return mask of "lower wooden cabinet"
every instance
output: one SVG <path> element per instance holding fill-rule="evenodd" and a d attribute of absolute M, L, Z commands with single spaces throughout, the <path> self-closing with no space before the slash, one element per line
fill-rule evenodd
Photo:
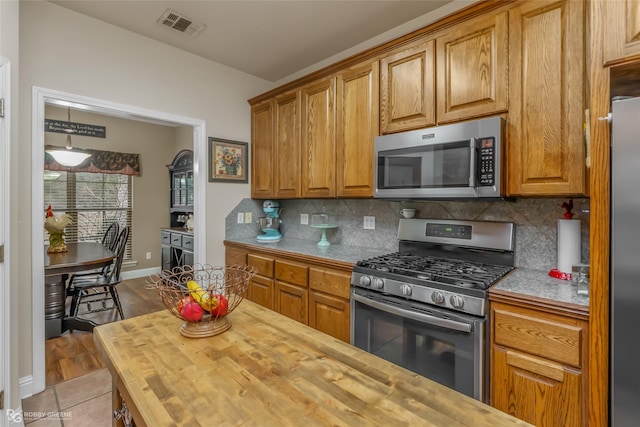
<path fill-rule="evenodd" d="M 276 281 L 275 288 L 275 299 L 274 310 L 279 313 L 292 319 L 304 324 L 308 324 L 308 290 L 304 287 L 288 284 L 284 282 Z"/>
<path fill-rule="evenodd" d="M 350 303 L 348 299 L 326 294 L 312 290 L 309 294 L 309 326 L 335 337 L 345 342 L 349 342 L 350 338 L 349 317 L 350 319 Z"/>
<path fill-rule="evenodd" d="M 348 263 L 333 262 L 325 259 L 314 259 L 308 256 L 278 252 L 272 254 L 268 248 L 260 251 L 254 248 L 235 243 L 231 244 L 225 242 L 227 263 L 233 262 L 237 264 L 239 260 L 246 259 L 246 263 L 254 268 L 256 272 L 248 287 L 246 298 L 256 303 L 343 341 L 350 342 L 350 281 L 352 265 Z"/>
<path fill-rule="evenodd" d="M 272 310 L 274 309 L 274 280 L 261 276 L 255 275 L 253 279 L 250 281 L 247 293 L 247 298 L 256 303 Z"/>
<path fill-rule="evenodd" d="M 524 302 L 510 303 L 491 301 L 491 387 L 490 402 L 492 406 L 537 426 L 552 427 L 583 426 L 587 424 L 588 317 L 571 309 L 565 314 L 557 307 L 528 307 Z"/>
<path fill-rule="evenodd" d="M 269 309 L 273 310 L 274 306 L 274 281 L 273 277 L 274 271 L 274 260 L 270 258 L 253 254 L 247 254 L 247 264 L 255 269 L 256 273 L 248 285 L 247 296 L 248 299 Z"/>

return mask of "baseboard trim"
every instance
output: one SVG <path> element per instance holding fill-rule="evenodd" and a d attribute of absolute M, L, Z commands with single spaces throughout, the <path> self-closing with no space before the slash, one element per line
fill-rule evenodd
<path fill-rule="evenodd" d="M 162 271 L 160 267 L 153 267 L 155 268 L 142 269 L 129 271 L 125 271 L 121 273 L 121 277 L 123 280 L 132 279 L 143 277 L 146 277 L 153 274 L 158 274 Z"/>
<path fill-rule="evenodd" d="M 33 376 L 29 375 L 21 378 L 19 378 L 19 391 L 20 399 L 24 399 L 33 396 Z"/>

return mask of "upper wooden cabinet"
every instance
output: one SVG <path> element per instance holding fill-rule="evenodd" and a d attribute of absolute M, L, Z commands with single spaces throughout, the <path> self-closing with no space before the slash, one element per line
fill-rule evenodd
<path fill-rule="evenodd" d="M 335 78 L 328 78 L 304 87 L 301 91 L 302 103 L 302 162 L 301 166 L 302 182 L 302 197 L 309 198 L 326 198 L 335 197 L 335 185 L 336 131 Z"/>
<path fill-rule="evenodd" d="M 341 197 L 372 197 L 374 180 L 374 139 L 379 133 L 378 105 L 379 93 L 379 62 L 375 62 L 345 70 L 337 76 L 337 92 L 336 103 L 337 121 L 336 144 L 336 196 Z"/>
<path fill-rule="evenodd" d="M 435 125 L 435 89 L 434 40 L 430 40 L 393 53 L 380 59 L 380 133 L 385 134 Z"/>
<path fill-rule="evenodd" d="M 261 199 L 270 198 L 274 196 L 273 139 L 273 102 L 270 100 L 251 107 L 251 113 L 251 197 Z"/>
<path fill-rule="evenodd" d="M 373 61 L 347 69 L 334 76 L 312 82 L 295 91 L 288 92 L 252 106 L 252 197 L 260 199 L 271 198 L 298 198 L 373 197 L 373 143 L 378 131 L 379 62 Z"/>
<path fill-rule="evenodd" d="M 509 11 L 510 43 L 510 87 L 506 161 L 508 174 L 507 179 L 507 191 L 509 196 L 584 195 L 586 191 L 585 147 L 583 140 L 584 93 L 584 2 L 567 0 L 556 2 L 537 1 L 527 2 Z"/>
<path fill-rule="evenodd" d="M 630 59 L 637 59 L 640 55 L 640 3 L 636 0 L 617 0 L 615 1 L 601 1 L 602 5 L 604 36 L 603 40 L 604 46 L 604 64 L 610 65 Z"/>
<path fill-rule="evenodd" d="M 275 176 L 273 197 L 281 199 L 286 198 L 297 198 L 301 196 L 301 152 L 300 129 L 300 91 L 294 91 L 276 97 L 274 101 L 274 157 L 273 162 L 275 166 L 274 175 Z M 257 163 L 256 167 L 262 169 L 261 165 Z M 267 171 L 260 170 L 261 175 Z"/>
<path fill-rule="evenodd" d="M 258 199 L 275 198 L 299 198 L 301 194 L 300 159 L 301 148 L 300 135 L 300 91 L 294 91 L 277 96 L 273 99 L 252 106 L 252 139 L 251 178 L 251 196 Z"/>
<path fill-rule="evenodd" d="M 374 140 L 375 136 L 499 114 L 507 119 L 503 172 L 507 196 L 588 196 L 586 153 L 583 135 L 585 97 L 585 1 L 520 1 L 487 2 L 472 8 L 467 18 L 436 23 L 427 31 L 420 31 L 361 54 L 358 62 L 349 62 L 341 69 L 338 64 L 292 83 L 252 100 L 253 133 L 252 180 L 252 198 L 289 198 L 374 197 Z M 625 0 L 601 5 L 608 17 L 616 11 L 627 14 L 626 35 L 635 27 L 639 7 Z"/>
<path fill-rule="evenodd" d="M 437 38 L 436 50 L 437 54 L 437 123 L 448 122 L 506 111 L 508 95 L 508 20 L 506 11 L 474 19 Z"/>

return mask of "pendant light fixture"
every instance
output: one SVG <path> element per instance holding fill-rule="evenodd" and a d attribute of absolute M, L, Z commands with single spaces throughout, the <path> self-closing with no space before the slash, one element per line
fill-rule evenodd
<path fill-rule="evenodd" d="M 91 154 L 81 152 L 73 150 L 70 133 L 74 130 L 66 129 L 67 135 L 65 149 L 59 149 L 59 148 L 44 150 L 53 157 L 55 161 L 61 165 L 70 167 L 77 166 L 86 160 Z M 68 107 L 68 122 L 70 122 L 70 107 Z"/>

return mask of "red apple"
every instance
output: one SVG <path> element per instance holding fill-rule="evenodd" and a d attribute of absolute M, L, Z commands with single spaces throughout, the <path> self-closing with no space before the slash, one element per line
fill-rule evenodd
<path fill-rule="evenodd" d="M 183 320 L 191 322 L 197 322 L 201 320 L 204 314 L 204 310 L 198 303 L 194 302 L 187 302 L 183 307 L 180 313 L 183 319 Z"/>
<path fill-rule="evenodd" d="M 193 300 L 191 296 L 186 296 L 179 300 L 177 304 L 177 308 L 178 312 L 181 312 L 184 306 L 185 305 L 189 303 L 193 302 Z"/>
<path fill-rule="evenodd" d="M 215 308 L 214 307 L 211 311 L 211 315 L 218 317 L 221 317 L 227 314 L 228 310 L 228 302 L 224 295 L 217 293 L 213 295 L 218 301 L 218 303 Z"/>

